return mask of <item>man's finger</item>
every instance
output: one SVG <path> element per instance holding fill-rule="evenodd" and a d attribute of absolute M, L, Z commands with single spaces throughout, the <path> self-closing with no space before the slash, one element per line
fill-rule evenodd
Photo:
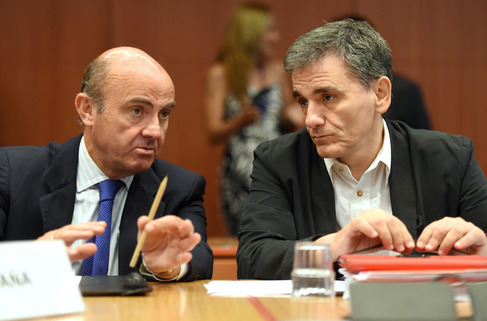
<path fill-rule="evenodd" d="M 68 247 L 67 248 L 67 252 L 71 262 L 76 262 L 76 261 L 85 259 L 95 254 L 97 249 L 96 245 L 93 243 L 84 243 L 73 249 Z"/>

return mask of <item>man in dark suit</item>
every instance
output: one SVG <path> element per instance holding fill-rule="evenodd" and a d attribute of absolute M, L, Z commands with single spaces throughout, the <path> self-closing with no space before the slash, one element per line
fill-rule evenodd
<path fill-rule="evenodd" d="M 388 109 L 391 99 L 392 58 L 386 42 L 368 23 L 346 19 L 325 25 L 299 37 L 288 50 L 283 66 L 292 76 L 294 98 L 302 107 L 306 128 L 260 145 L 254 152 L 254 166 L 249 197 L 243 205 L 237 256 L 238 278 L 289 279 L 292 270 L 294 245 L 299 239 L 329 244 L 332 258 L 336 260 L 340 255 L 380 245 L 385 249 L 405 253 L 416 251 L 436 251 L 442 256 L 454 249 L 472 254 L 487 255 L 487 181 L 474 157 L 472 142 L 468 138 L 431 131 L 413 129 L 399 121 L 385 121 L 382 116 Z"/>
<path fill-rule="evenodd" d="M 212 278 L 213 254 L 206 242 L 206 221 L 203 198 L 206 183 L 203 177 L 157 158 L 163 145 L 170 115 L 175 106 L 175 91 L 171 78 L 158 62 L 137 48 L 120 47 L 106 51 L 89 65 L 84 76 L 81 93 L 76 96 L 75 104 L 84 133 L 69 140 L 64 144 L 51 143 L 41 147 L 12 147 L 0 148 L 0 240 L 47 240 L 64 239 L 68 254 L 77 272 L 81 274 L 83 262 L 97 251 L 97 246 L 87 240 L 104 233 L 107 223 L 97 221 L 100 182 L 104 180 L 119 180 L 123 183 L 114 198 L 110 234 L 109 275 L 125 275 L 135 270 L 128 265 L 139 237 L 143 230 L 147 234 L 136 269 L 149 278 L 157 280 L 179 280 L 186 281 Z M 160 183 L 168 175 L 168 184 L 154 220 L 148 223 L 147 216 Z"/>

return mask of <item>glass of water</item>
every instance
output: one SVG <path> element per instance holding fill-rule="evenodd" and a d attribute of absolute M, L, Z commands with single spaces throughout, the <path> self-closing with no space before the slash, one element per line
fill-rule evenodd
<path fill-rule="evenodd" d="M 297 242 L 295 246 L 293 270 L 292 271 L 292 284 L 293 288 L 292 295 L 295 297 L 314 297 L 335 298 L 335 291 L 334 287 L 335 275 L 332 262 L 330 256 L 330 252 L 328 244 L 324 244 L 312 242 Z"/>

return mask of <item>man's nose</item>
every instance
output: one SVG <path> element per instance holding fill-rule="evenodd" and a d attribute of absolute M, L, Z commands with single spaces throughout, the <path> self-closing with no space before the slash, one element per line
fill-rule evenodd
<path fill-rule="evenodd" d="M 313 103 L 309 101 L 307 108 L 305 112 L 305 123 L 306 127 L 310 128 L 314 128 L 323 126 L 325 123 L 325 119 L 321 109 L 318 104 Z"/>
<path fill-rule="evenodd" d="M 162 130 L 159 119 L 158 115 L 157 115 L 147 119 L 147 122 L 144 128 L 143 133 L 144 136 L 149 137 L 154 139 L 158 139 L 161 135 Z"/>

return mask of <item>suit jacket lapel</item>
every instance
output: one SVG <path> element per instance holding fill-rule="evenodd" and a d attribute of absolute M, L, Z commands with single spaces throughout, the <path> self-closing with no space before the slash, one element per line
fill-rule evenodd
<path fill-rule="evenodd" d="M 71 223 L 73 213 L 76 189 L 76 178 L 78 159 L 78 153 L 79 145 L 82 135 L 69 140 L 58 149 L 51 146 L 51 155 L 52 163 L 45 173 L 45 177 L 46 183 L 51 192 L 41 197 L 39 201 L 44 227 L 44 233 L 51 230 L 56 229 Z"/>
<path fill-rule="evenodd" d="M 418 213 L 418 202 L 413 170 L 411 160 L 411 156 L 407 140 L 394 125 L 389 122 L 387 122 L 390 135 L 392 152 L 391 167 L 391 173 L 389 179 L 391 202 L 393 214 L 401 220 L 406 226 L 414 239 L 419 236 L 417 230 L 421 222 L 422 213 Z"/>
<path fill-rule="evenodd" d="M 322 235 L 333 233 L 337 231 L 337 226 L 335 202 L 334 191 L 331 179 L 326 169 L 326 166 L 323 159 L 317 154 L 316 147 L 313 143 L 314 150 L 311 153 L 311 174 L 311 187 L 312 195 L 318 195 L 312 199 L 312 203 L 313 215 L 315 220 L 316 232 L 318 234 L 324 234 Z"/>
<path fill-rule="evenodd" d="M 301 224 L 297 224 L 303 229 L 298 231 L 298 235 L 323 235 L 335 232 L 337 230 L 334 194 L 334 190 L 323 159 L 317 153 L 316 146 L 312 141 L 306 129 L 302 129 L 299 134 L 298 150 L 296 154 L 297 169 L 301 170 L 298 172 L 299 190 L 300 197 L 296 197 L 303 202 L 304 210 L 298 215 L 296 215 L 296 220 L 302 220 Z"/>

